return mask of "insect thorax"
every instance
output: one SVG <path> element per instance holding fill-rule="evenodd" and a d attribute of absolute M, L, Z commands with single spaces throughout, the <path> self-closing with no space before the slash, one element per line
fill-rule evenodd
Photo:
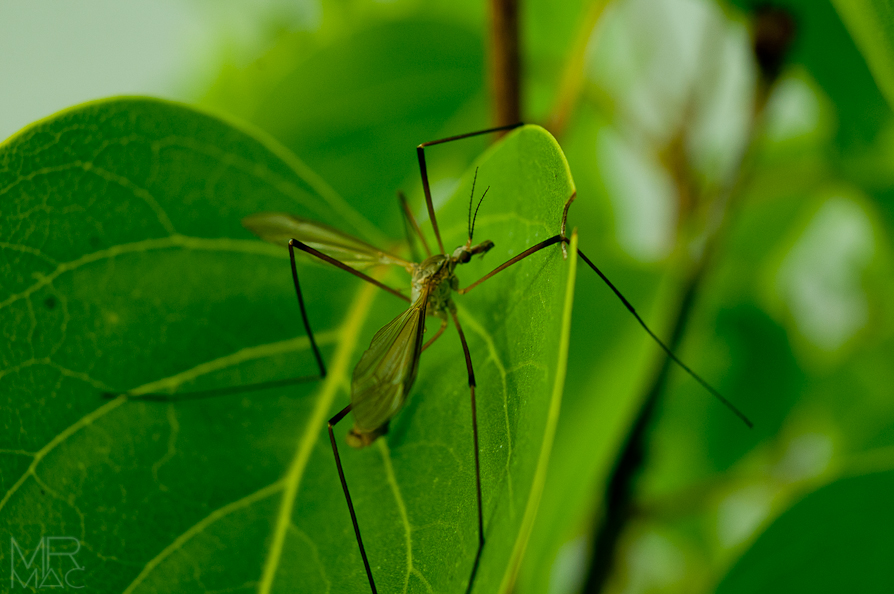
<path fill-rule="evenodd" d="M 412 301 L 416 302 L 424 290 L 428 292 L 427 314 L 442 317 L 448 312 L 453 310 L 454 306 L 450 297 L 450 291 L 458 289 L 458 280 L 454 273 L 456 262 L 451 258 L 441 254 L 437 254 L 428 258 L 416 266 L 412 278 Z"/>

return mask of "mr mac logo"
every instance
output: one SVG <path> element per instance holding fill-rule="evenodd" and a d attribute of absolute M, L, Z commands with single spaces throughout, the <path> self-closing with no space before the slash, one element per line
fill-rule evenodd
<path fill-rule="evenodd" d="M 49 536 L 41 538 L 32 552 L 19 544 L 14 537 L 10 537 L 10 592 L 19 588 L 37 590 L 46 588 L 79 589 L 84 587 L 81 573 L 84 569 L 75 558 L 81 547 L 78 538 L 63 536 Z"/>

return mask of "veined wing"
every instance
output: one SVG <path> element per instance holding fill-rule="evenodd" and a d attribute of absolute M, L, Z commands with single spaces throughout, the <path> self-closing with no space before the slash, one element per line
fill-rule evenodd
<path fill-rule="evenodd" d="M 352 267 L 361 269 L 383 264 L 400 266 L 409 269 L 413 266 L 410 262 L 379 249 L 327 225 L 285 213 L 263 212 L 250 215 L 242 220 L 242 225 L 262 239 L 276 245 L 287 246 L 290 239 L 296 239 L 319 251 Z"/>
<path fill-rule="evenodd" d="M 417 374 L 419 358 L 423 344 L 424 320 L 429 291 L 424 290 L 417 300 L 405 311 L 377 332 L 353 372 L 351 400 L 356 429 L 365 433 L 374 432 L 385 424 L 401 409 Z"/>

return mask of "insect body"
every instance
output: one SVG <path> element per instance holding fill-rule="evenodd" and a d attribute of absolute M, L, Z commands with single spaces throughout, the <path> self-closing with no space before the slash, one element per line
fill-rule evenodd
<path fill-rule="evenodd" d="M 409 309 L 390 322 L 375 335 L 368 350 L 364 353 L 353 372 L 351 402 L 355 421 L 347 442 L 354 447 L 365 447 L 386 432 L 389 421 L 402 407 L 416 376 L 420 354 L 424 347 L 422 342 L 425 315 L 436 316 L 442 320 L 441 330 L 428 344 L 432 343 L 448 324 L 448 317 L 457 311 L 449 293 L 460 288 L 454 270 L 458 264 L 467 263 L 474 254 L 483 254 L 494 246 L 493 242 L 487 241 L 473 247 L 470 239 L 467 244 L 456 249 L 451 257 L 440 254 L 431 256 L 418 265 L 412 265 L 412 303 Z"/>
<path fill-rule="evenodd" d="M 243 224 L 263 239 L 273 243 L 298 248 L 344 269 L 351 268 L 345 263 L 350 262 L 357 268 L 349 270 L 364 279 L 381 284 L 355 269 L 381 264 L 402 266 L 411 275 L 412 289 L 409 308 L 378 331 L 355 368 L 352 379 L 351 406 L 355 422 L 348 436 L 348 444 L 357 448 L 368 446 L 387 431 L 388 423 L 402 407 L 416 377 L 421 352 L 436 340 L 446 328 L 450 316 L 455 315 L 456 307 L 451 298 L 451 292 L 459 290 L 459 283 L 454 271 L 458 265 L 468 263 L 474 255 L 483 255 L 495 246 L 488 240 L 472 246 L 474 221 L 470 221 L 468 241 L 449 255 L 439 254 L 431 255 L 418 265 L 378 249 L 326 225 L 284 213 L 259 213 L 243 219 Z M 438 317 L 443 323 L 433 338 L 423 346 L 424 322 L 427 315 Z M 405 300 L 405 295 L 389 289 L 393 293 Z M 334 255 L 342 256 L 340 260 L 335 260 Z"/>
<path fill-rule="evenodd" d="M 431 254 L 420 263 L 413 263 L 376 248 L 327 225 L 284 213 L 259 213 L 243 219 L 243 225 L 263 239 L 279 245 L 287 244 L 290 250 L 293 278 L 304 324 L 322 377 L 327 373 L 313 335 L 300 289 L 294 251 L 301 250 L 376 285 L 409 302 L 409 307 L 376 333 L 354 370 L 351 383 L 351 403 L 329 421 L 330 441 L 371 589 L 375 594 L 376 586 L 363 544 L 332 428 L 350 412 L 354 413 L 354 424 L 347 436 L 347 443 L 356 449 L 369 446 L 388 431 L 389 422 L 402 408 L 416 378 L 421 352 L 439 338 L 452 318 L 461 340 L 467 366 L 472 408 L 472 420 L 478 514 L 478 548 L 468 585 L 471 590 L 484 542 L 479 450 L 474 374 L 469 350 L 450 293 L 460 290 L 455 270 L 458 265 L 469 263 L 474 255 L 483 255 L 495 246 L 489 239 L 473 246 L 474 222 L 471 206 L 474 196 L 474 180 L 469 210 L 467 242 L 450 253 Z M 412 289 L 410 298 L 357 270 L 379 264 L 402 266 L 411 276 Z M 441 319 L 441 326 L 429 341 L 423 345 L 426 315 Z M 424 245 L 428 248 L 416 222 L 404 203 L 406 212 Z"/>

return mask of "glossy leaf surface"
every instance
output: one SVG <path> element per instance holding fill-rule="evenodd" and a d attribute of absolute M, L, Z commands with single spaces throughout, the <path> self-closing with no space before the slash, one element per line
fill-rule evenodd
<path fill-rule="evenodd" d="M 177 393 L 306 375 L 316 371 L 295 304 L 287 251 L 256 239 L 240 225 L 241 218 L 258 211 L 283 211 L 317 219 L 376 244 L 384 238 L 302 164 L 262 136 L 183 107 L 153 100 L 122 99 L 85 105 L 33 126 L 0 146 L 3 276 L 0 316 L 5 333 L 0 379 L 4 401 L 0 517 L 26 548 L 44 535 L 72 535 L 82 543 L 83 583 L 104 592 L 199 591 L 230 589 L 285 592 L 362 591 L 368 587 L 329 448 L 324 421 L 347 403 L 350 371 L 376 330 L 405 306 L 399 301 L 337 270 L 302 264 L 300 272 L 312 321 L 330 372 L 325 382 L 167 404 L 102 398 L 103 392 Z M 508 579 L 537 505 L 563 383 L 574 259 L 564 260 L 557 248 L 536 255 L 457 300 L 476 370 L 487 539 L 475 591 L 492 592 Z M 422 357 L 419 376 L 406 407 L 376 446 L 360 452 L 343 446 L 343 459 L 380 591 L 463 591 L 476 547 L 474 478 L 466 369 L 456 332 L 451 330 Z M 469 281 L 532 244 L 557 232 L 562 208 L 574 186 L 556 141 L 538 128 L 524 128 L 481 157 L 478 181 L 492 187 L 479 215 L 476 235 L 494 240 L 498 248 L 460 271 Z M 471 170 L 442 210 L 441 226 L 448 246 L 464 241 Z M 386 280 L 399 287 L 409 281 L 396 274 Z M 340 444 L 349 426 L 337 427 Z"/>

